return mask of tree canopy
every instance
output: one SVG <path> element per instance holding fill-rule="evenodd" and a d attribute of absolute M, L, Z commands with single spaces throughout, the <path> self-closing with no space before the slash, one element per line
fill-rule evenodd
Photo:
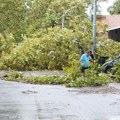
<path fill-rule="evenodd" d="M 21 1 L 15 0 L 1 0 L 0 3 L 0 61 L 0 65 L 1 69 L 11 69 L 28 70 L 51 69 L 62 69 L 67 66 L 71 66 L 71 61 L 79 61 L 80 54 L 87 48 L 91 50 L 92 46 L 92 21 L 88 17 L 86 10 L 89 6 L 92 6 L 92 0 L 73 0 L 75 1 L 67 0 L 19 0 Z M 97 35 L 97 41 L 100 45 L 98 51 L 99 55 L 103 55 L 104 51 L 110 49 L 113 43 L 113 40 L 112 42 L 101 36 Z M 115 57 L 110 54 L 115 51 L 110 51 L 105 53 L 111 57 Z M 114 43 L 116 48 L 120 47 L 118 43 Z M 118 50 L 114 50 L 117 52 L 113 55 L 117 55 Z M 108 42 L 108 48 L 105 47 Z"/>
<path fill-rule="evenodd" d="M 24 34 L 25 33 L 25 29 L 24 29 L 26 25 L 25 23 L 25 19 L 27 8 L 26 10 L 25 4 L 25 0 L 19 0 L 21 1 L 15 0 L 1 0 L 0 3 L 0 34 L 1 32 L 4 36 L 8 33 L 11 33 L 15 35 L 13 36 L 19 36 L 20 38 L 21 34 Z M 18 39 L 18 37 L 15 38 Z"/>
<path fill-rule="evenodd" d="M 109 13 L 112 14 L 120 14 L 120 0 L 116 0 L 113 5 L 114 6 L 110 6 L 108 9 Z"/>

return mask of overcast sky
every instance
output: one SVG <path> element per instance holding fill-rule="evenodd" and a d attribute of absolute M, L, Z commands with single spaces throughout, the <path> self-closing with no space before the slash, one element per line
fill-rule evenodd
<path fill-rule="evenodd" d="M 116 0 L 109 0 L 106 2 L 101 2 L 100 4 L 102 12 L 102 15 L 108 15 L 109 13 L 108 14 L 107 9 L 110 5 L 111 7 L 115 1 Z"/>

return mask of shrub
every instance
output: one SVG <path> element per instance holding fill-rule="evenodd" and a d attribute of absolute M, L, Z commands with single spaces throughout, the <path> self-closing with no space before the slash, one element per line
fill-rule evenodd
<path fill-rule="evenodd" d="M 74 53 L 77 48 L 74 44 L 72 40 L 74 39 L 74 34 L 72 31 L 72 30 L 65 29 L 61 29 L 56 27 L 57 28 L 51 29 L 49 29 L 49 33 L 47 34 L 42 35 L 42 37 L 34 38 L 29 38 L 31 39 L 25 38 L 25 40 L 21 43 L 20 43 L 9 52 L 11 53 L 4 55 L 6 56 L 2 56 L 1 63 L 1 68 L 10 68 L 16 70 L 30 70 L 49 69 L 51 70 L 56 69 L 62 69 L 63 66 L 67 66 L 69 61 L 69 55 L 73 53 Z"/>
<path fill-rule="evenodd" d="M 120 82 L 120 62 L 117 62 L 112 69 L 111 74 L 112 72 L 113 77 L 112 75 L 114 81 L 119 82 Z"/>
<path fill-rule="evenodd" d="M 14 38 L 12 34 L 8 34 L 6 38 L 5 39 L 1 33 L 0 36 L 0 57 L 5 56 L 3 55 L 9 54 L 11 50 L 15 47 Z"/>

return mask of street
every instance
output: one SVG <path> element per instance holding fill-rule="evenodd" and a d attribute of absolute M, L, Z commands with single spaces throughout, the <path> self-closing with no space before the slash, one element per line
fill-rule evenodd
<path fill-rule="evenodd" d="M 111 84 L 107 89 L 102 87 L 98 88 L 67 88 L 63 86 L 57 85 L 36 85 L 13 82 L 12 82 L 1 80 L 0 81 L 0 120 L 120 120 L 120 84 Z"/>

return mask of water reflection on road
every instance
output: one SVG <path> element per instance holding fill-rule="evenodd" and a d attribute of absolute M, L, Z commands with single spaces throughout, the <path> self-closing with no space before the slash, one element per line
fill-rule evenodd
<path fill-rule="evenodd" d="M 81 89 L 67 88 L 63 87 L 65 86 L 58 86 L 40 85 L 36 85 L 26 84 L 14 82 L 2 81 L 0 79 L 0 120 L 120 120 L 120 96 L 119 92 L 113 94 L 109 93 L 100 94 L 94 93 L 84 93 L 79 90 Z M 117 87 L 120 88 L 119 84 Z"/>

